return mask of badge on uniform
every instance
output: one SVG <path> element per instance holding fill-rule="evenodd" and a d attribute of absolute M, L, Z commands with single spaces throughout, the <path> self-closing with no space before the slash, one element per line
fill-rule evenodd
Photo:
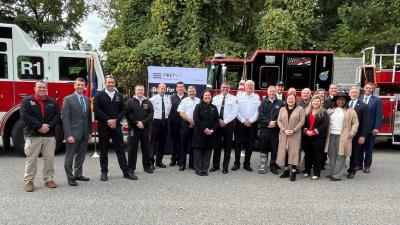
<path fill-rule="evenodd" d="M 129 135 L 130 137 L 134 137 L 134 130 L 133 129 L 129 131 Z"/>
<path fill-rule="evenodd" d="M 277 109 L 281 107 L 279 105 L 275 105 L 276 110 Z"/>
<path fill-rule="evenodd" d="M 146 111 L 149 107 L 149 105 L 147 104 L 143 104 L 143 107 Z"/>
<path fill-rule="evenodd" d="M 34 106 L 35 104 L 36 106 L 36 102 L 34 101 L 30 101 L 30 105 Z"/>
<path fill-rule="evenodd" d="M 120 100 L 119 96 L 115 96 L 115 101 L 117 102 L 121 101 Z"/>

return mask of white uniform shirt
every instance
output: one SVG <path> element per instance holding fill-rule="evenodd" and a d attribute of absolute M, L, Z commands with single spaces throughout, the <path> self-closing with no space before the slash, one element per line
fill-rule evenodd
<path fill-rule="evenodd" d="M 237 119 L 241 122 L 243 123 L 246 119 L 253 123 L 257 120 L 258 116 L 258 108 L 261 102 L 260 101 L 259 95 L 253 92 L 253 93 L 249 95 L 246 93 L 241 94 L 236 96 L 237 98 L 238 106 L 238 110 Z"/>
<path fill-rule="evenodd" d="M 156 119 L 162 119 L 162 97 L 158 94 L 156 95 L 154 95 L 150 100 L 152 103 L 154 110 L 154 114 L 153 118 Z M 165 95 L 163 96 L 164 100 L 165 118 L 166 119 L 167 119 L 170 113 L 171 108 L 172 104 L 169 96 Z"/>
<path fill-rule="evenodd" d="M 236 118 L 238 112 L 238 108 L 237 99 L 236 97 L 228 93 L 225 97 L 225 102 L 224 106 L 223 119 L 224 123 L 227 124 Z M 217 95 L 213 98 L 212 103 L 213 104 L 217 107 L 218 111 L 218 116 L 220 113 L 224 95 L 220 94 L 218 95 Z"/>
<path fill-rule="evenodd" d="M 199 102 L 200 104 L 200 99 L 196 97 L 195 98 L 193 101 L 190 97 L 186 97 L 182 99 L 178 107 L 177 111 L 180 112 L 184 112 L 189 118 L 193 120 L 193 114 L 195 107 Z"/>
<path fill-rule="evenodd" d="M 283 93 L 278 94 L 280 93 L 276 93 L 276 95 L 277 99 L 282 100 L 283 98 Z"/>

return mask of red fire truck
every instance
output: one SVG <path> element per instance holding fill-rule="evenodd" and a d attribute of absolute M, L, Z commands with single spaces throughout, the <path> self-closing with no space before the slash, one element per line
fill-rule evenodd
<path fill-rule="evenodd" d="M 33 93 L 34 83 L 38 80 L 45 80 L 48 84 L 48 95 L 56 99 L 61 107 L 64 96 L 71 94 L 74 91 L 73 86 L 73 82 L 77 76 L 86 78 L 89 66 L 87 62 L 91 61 L 95 72 L 98 90 L 103 89 L 104 78 L 98 56 L 95 52 L 85 51 L 76 51 L 66 50 L 54 45 L 44 44 L 41 48 L 36 41 L 16 25 L 0 23 L 0 133 L 2 137 L 3 145 L 5 149 L 9 149 L 11 140 L 16 150 L 22 154 L 25 142 L 23 136 L 23 125 L 19 115 L 20 102 L 24 97 Z M 57 129 L 57 146 L 61 146 L 63 140 L 62 133 L 62 126 Z"/>
<path fill-rule="evenodd" d="M 383 122 L 380 131 L 379 136 L 384 137 L 384 139 L 391 139 L 393 144 L 400 145 L 400 64 L 399 53 L 400 42 L 394 46 L 394 53 L 386 54 L 377 54 L 374 47 L 370 47 L 362 50 L 363 56 L 363 64 L 361 68 L 361 75 L 357 82 L 363 87 L 366 82 L 371 82 L 375 84 L 376 88 L 374 94 L 378 96 L 382 99 L 383 109 Z"/>
<path fill-rule="evenodd" d="M 225 81 L 229 82 L 234 93 L 238 90 L 240 81 L 250 79 L 255 82 L 255 90 L 261 96 L 265 96 L 268 86 L 273 85 L 282 80 L 285 84 L 285 88 L 293 87 L 300 90 L 308 86 L 312 91 L 322 87 L 327 90 L 333 78 L 333 59 L 334 53 L 330 51 L 284 51 L 262 50 L 257 50 L 250 59 L 227 59 L 222 55 L 218 55 L 214 58 L 206 61 L 208 68 L 208 81 L 207 88 L 217 90 L 220 88 L 220 84 Z"/>

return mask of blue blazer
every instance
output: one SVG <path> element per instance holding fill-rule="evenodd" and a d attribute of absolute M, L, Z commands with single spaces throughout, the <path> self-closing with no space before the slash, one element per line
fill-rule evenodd
<path fill-rule="evenodd" d="M 380 98 L 376 96 L 372 95 L 368 103 L 369 113 L 369 125 L 368 132 L 371 133 L 373 129 L 380 129 L 382 122 L 383 117 L 382 102 Z M 364 96 L 365 95 L 360 95 L 359 100 L 359 101 L 363 102 Z"/>

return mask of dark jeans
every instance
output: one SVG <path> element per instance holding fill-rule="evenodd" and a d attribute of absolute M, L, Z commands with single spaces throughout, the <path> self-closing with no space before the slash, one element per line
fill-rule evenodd
<path fill-rule="evenodd" d="M 373 133 L 368 133 L 366 136 L 364 144 L 360 146 L 359 150 L 358 161 L 358 166 L 362 167 L 363 166 L 368 168 L 371 167 L 372 162 L 372 158 L 374 143 L 375 137 L 371 134 Z"/>
<path fill-rule="evenodd" d="M 245 159 L 243 165 L 244 166 L 250 166 L 251 162 L 250 163 L 253 148 L 254 140 L 257 131 L 257 127 L 255 123 L 250 127 L 246 127 L 239 121 L 236 122 L 235 137 L 235 160 L 234 164 L 236 165 L 240 165 L 240 158 L 242 147 L 245 149 Z"/>
<path fill-rule="evenodd" d="M 193 128 L 191 128 L 184 122 L 182 122 L 180 130 L 180 138 L 181 138 L 180 142 L 181 148 L 179 154 L 179 166 L 186 167 L 187 154 L 189 153 L 189 167 L 193 167 L 193 149 L 191 146 L 191 144 L 193 136 Z"/>
<path fill-rule="evenodd" d="M 121 125 L 119 125 L 114 129 L 109 128 L 108 125 L 99 123 L 99 129 L 98 133 L 99 137 L 100 159 L 101 173 L 108 173 L 108 153 L 109 141 L 111 138 L 113 148 L 115 149 L 120 168 L 125 175 L 128 167 L 127 163 L 127 159 L 125 153 L 123 149 L 123 137 L 122 132 Z"/>
<path fill-rule="evenodd" d="M 179 159 L 179 154 L 181 146 L 180 143 L 180 132 L 181 124 L 179 123 L 170 122 L 170 130 L 172 142 L 172 146 L 171 161 L 178 161 Z"/>
<path fill-rule="evenodd" d="M 221 150 L 223 146 L 224 150 L 223 169 L 228 169 L 229 164 L 230 160 L 232 145 L 232 141 L 234 129 L 234 125 L 232 121 L 226 125 L 226 126 L 222 128 L 220 126 L 217 130 L 216 137 L 216 147 L 214 148 L 213 159 L 213 167 L 220 169 Z"/>
<path fill-rule="evenodd" d="M 259 136 L 260 142 L 260 153 L 267 154 L 269 153 L 267 152 L 271 152 L 271 157 L 270 166 L 271 170 L 273 168 L 277 169 L 278 167 L 276 163 L 278 147 L 278 140 L 279 130 L 275 129 L 264 128 L 260 128 L 260 132 Z"/>
<path fill-rule="evenodd" d="M 138 130 L 129 130 L 128 139 L 128 165 L 129 169 L 133 171 L 136 169 L 138 145 L 140 141 L 140 143 L 142 154 L 142 160 L 143 168 L 149 168 L 151 164 L 150 163 L 148 146 L 149 144 L 149 128 L 145 128 L 141 130 L 137 129 Z"/>
<path fill-rule="evenodd" d="M 310 174 L 311 172 L 311 168 L 313 168 L 313 172 L 315 176 L 320 176 L 322 159 L 322 154 L 324 151 L 325 141 L 326 137 L 312 137 L 305 135 L 303 135 L 303 146 L 305 153 L 305 168 L 304 173 L 306 173 Z"/>
<path fill-rule="evenodd" d="M 157 162 L 162 162 L 163 157 L 164 153 L 166 138 L 168 130 L 168 124 L 166 119 L 162 120 L 154 119 L 151 124 L 150 139 L 150 146 L 149 151 L 150 149 L 150 164 L 154 164 L 155 160 Z"/>
<path fill-rule="evenodd" d="M 201 172 L 206 173 L 208 172 L 210 161 L 212 150 L 210 149 L 200 149 L 194 148 L 193 150 L 194 168 L 197 174 Z"/>

